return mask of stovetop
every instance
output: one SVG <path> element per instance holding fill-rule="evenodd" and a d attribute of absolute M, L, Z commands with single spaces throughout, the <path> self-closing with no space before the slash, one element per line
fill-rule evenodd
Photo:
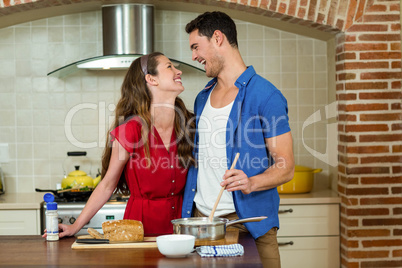
<path fill-rule="evenodd" d="M 54 202 L 58 203 L 59 206 L 65 204 L 76 203 L 80 203 L 84 202 L 84 203 L 88 201 L 89 197 L 81 196 L 65 198 L 56 196 Z M 127 202 L 129 198 L 129 196 L 126 196 L 113 194 L 109 200 L 107 201 L 110 202 Z"/>
<path fill-rule="evenodd" d="M 90 227 L 102 232 L 102 222 L 109 220 L 116 220 L 123 219 L 126 206 L 129 197 L 127 196 L 113 195 L 85 226 L 76 235 L 87 234 L 87 229 Z M 59 223 L 67 224 L 68 225 L 73 224 L 80 214 L 82 210 L 86 205 L 86 201 L 74 201 L 57 198 L 59 199 L 54 201 L 58 203 L 58 215 Z M 41 208 L 41 227 L 43 231 L 46 227 L 46 204 L 47 203 L 43 202 Z"/>

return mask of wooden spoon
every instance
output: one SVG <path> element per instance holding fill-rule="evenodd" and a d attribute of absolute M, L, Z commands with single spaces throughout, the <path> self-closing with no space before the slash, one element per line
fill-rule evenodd
<path fill-rule="evenodd" d="M 58 190 L 57 193 L 69 192 L 76 189 L 72 188 L 68 188 L 70 189 Z"/>
<path fill-rule="evenodd" d="M 79 186 L 75 186 L 71 188 L 57 191 L 57 193 L 69 192 L 75 190 L 80 190 L 81 188 L 85 188 L 84 186 L 78 185 Z"/>
<path fill-rule="evenodd" d="M 209 222 L 212 222 L 214 215 L 215 211 L 220 200 L 224 190 L 227 187 L 223 186 L 220 191 L 218 195 L 217 200 L 216 200 L 210 215 L 209 218 Z M 237 153 L 230 169 L 230 170 L 234 168 L 238 159 L 240 154 L 238 153 Z"/>

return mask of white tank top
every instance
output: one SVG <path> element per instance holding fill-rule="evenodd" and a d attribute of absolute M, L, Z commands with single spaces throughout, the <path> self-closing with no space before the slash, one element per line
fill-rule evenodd
<path fill-rule="evenodd" d="M 197 190 L 194 201 L 198 210 L 205 215 L 209 216 L 210 213 L 221 189 L 220 183 L 222 182 L 223 175 L 228 168 L 227 164 L 226 145 L 226 129 L 229 115 L 233 105 L 233 102 L 226 106 L 221 108 L 213 108 L 210 103 L 211 92 L 200 117 L 198 125 L 199 139 L 198 169 Z M 235 212 L 232 193 L 224 191 L 216 210 L 214 216 L 220 216 L 229 214 Z"/>

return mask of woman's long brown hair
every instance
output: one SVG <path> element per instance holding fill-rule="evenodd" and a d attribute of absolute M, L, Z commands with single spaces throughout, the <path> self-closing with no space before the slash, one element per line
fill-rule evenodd
<path fill-rule="evenodd" d="M 105 149 L 102 158 L 102 168 L 101 177 L 104 178 L 109 166 L 112 150 L 110 132 L 128 119 L 133 116 L 138 116 L 142 122 L 141 135 L 144 146 L 145 154 L 149 159 L 150 152 L 148 140 L 148 136 L 152 121 L 150 111 L 152 96 L 146 85 L 145 76 L 141 67 L 141 58 L 137 58 L 131 65 L 124 79 L 121 89 L 121 97 L 116 107 L 115 114 L 115 119 L 113 124 L 108 132 Z M 181 166 L 187 168 L 195 163 L 192 153 L 193 150 L 194 132 L 195 127 L 194 114 L 187 110 L 183 101 L 178 96 L 175 101 L 175 112 L 174 129 L 176 136 L 178 154 Z M 164 55 L 159 52 L 149 53 L 148 62 L 148 73 L 152 75 L 157 75 L 158 57 Z M 129 191 L 125 177 L 123 172 L 119 180 L 115 193 L 121 193 L 128 196 Z"/>

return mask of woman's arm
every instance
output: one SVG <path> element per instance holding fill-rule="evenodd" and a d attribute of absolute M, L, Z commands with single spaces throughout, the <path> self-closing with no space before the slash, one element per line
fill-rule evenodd
<path fill-rule="evenodd" d="M 112 144 L 112 152 L 109 167 L 107 171 L 105 176 L 95 189 L 88 200 L 84 208 L 79 216 L 75 222 L 71 225 L 60 224 L 59 227 L 62 231 L 60 232 L 59 237 L 70 236 L 75 234 L 86 224 L 90 221 L 90 220 L 98 211 L 109 199 L 113 193 L 120 178 L 122 172 L 130 156 L 129 154 L 116 139 Z"/>

